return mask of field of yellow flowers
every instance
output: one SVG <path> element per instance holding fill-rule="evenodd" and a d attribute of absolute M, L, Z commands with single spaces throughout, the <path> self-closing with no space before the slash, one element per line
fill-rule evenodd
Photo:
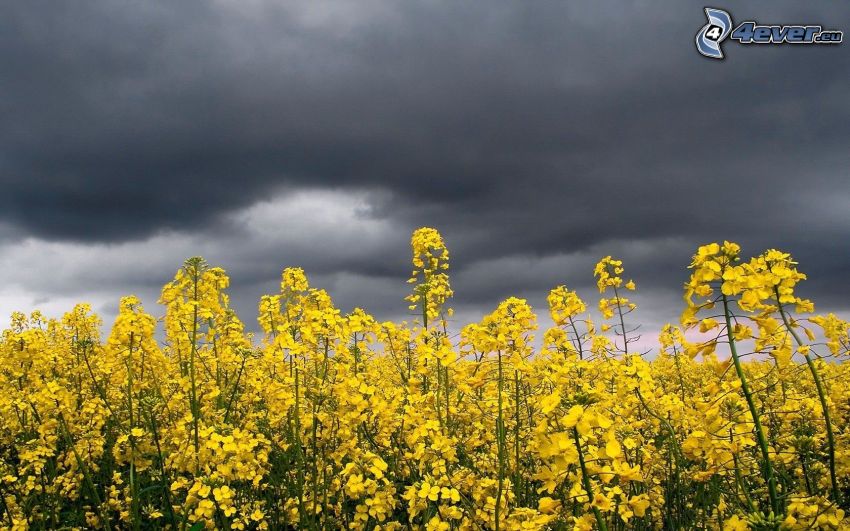
<path fill-rule="evenodd" d="M 841 360 L 849 353 L 848 323 L 831 314 L 815 315 L 813 303 L 794 294 L 797 283 L 805 278 L 789 255 L 772 249 L 748 260 L 734 243 L 702 245 L 693 256 L 679 326 L 665 325 L 653 352 L 637 352 L 638 311 L 626 296 L 637 288 L 619 261 L 606 256 L 595 267 L 601 320 L 591 322 L 585 301 L 565 286 L 554 287 L 547 298 L 553 327 L 538 333 L 535 314 L 525 300 L 510 297 L 479 322 L 452 333 L 448 252 L 438 231 L 424 227 L 412 235 L 413 272 L 408 302 L 416 317 L 411 323 L 378 322 L 360 308 L 343 316 L 324 290 L 312 287 L 301 268 L 284 269 L 279 294 L 263 296 L 258 306 L 262 337 L 253 338 L 227 303 L 228 276 L 196 257 L 188 260 L 161 292 L 163 332 L 134 296 L 126 297 L 105 341 L 100 337 L 100 319 L 83 303 L 58 320 L 16 313 L 0 341 L 0 526 L 7 529 L 411 529 L 602 529 L 848 529 L 850 494 L 850 372 Z"/>

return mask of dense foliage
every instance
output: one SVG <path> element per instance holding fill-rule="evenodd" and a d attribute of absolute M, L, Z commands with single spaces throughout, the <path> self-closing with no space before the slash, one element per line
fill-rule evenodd
<path fill-rule="evenodd" d="M 162 292 L 164 333 L 135 297 L 126 297 L 105 342 L 100 336 L 100 321 L 84 303 L 58 320 L 15 314 L 0 343 L 0 524 L 6 528 L 339 529 L 837 529 L 850 527 L 844 513 L 850 493 L 850 372 L 841 359 L 848 354 L 848 323 L 833 315 L 815 315 L 812 303 L 795 295 L 796 284 L 804 278 L 788 254 L 772 250 L 746 261 L 735 243 L 700 246 L 693 259 L 680 326 L 665 325 L 655 350 L 638 352 L 636 305 L 624 296 L 637 288 L 619 261 L 606 256 L 596 267 L 601 322 L 591 323 L 584 300 L 562 285 L 547 297 L 553 326 L 534 339 L 537 317 L 524 299 L 506 299 L 492 313 L 456 333 L 450 318 L 449 254 L 438 231 L 421 228 L 414 233 L 410 302 L 414 323 L 379 322 L 359 308 L 343 316 L 325 291 L 310 286 L 302 269 L 284 269 L 279 293 L 261 298 L 258 318 L 263 337 L 252 338 L 228 304 L 226 272 L 190 258 Z"/>

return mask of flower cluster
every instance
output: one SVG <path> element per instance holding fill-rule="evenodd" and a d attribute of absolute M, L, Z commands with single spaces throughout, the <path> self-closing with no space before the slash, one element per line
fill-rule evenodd
<path fill-rule="evenodd" d="M 411 303 L 409 307 L 411 311 L 420 310 L 424 326 L 428 329 L 428 324 L 443 318 L 443 308 L 445 303 L 453 294 L 446 271 L 449 267 L 449 253 L 439 232 L 432 228 L 419 228 L 413 234 L 411 240 L 413 255 L 412 261 L 414 269 L 408 282 L 414 285 L 414 292 L 406 299 Z M 446 307 L 445 316 L 452 316 L 452 310 Z"/>
<path fill-rule="evenodd" d="M 164 315 L 158 322 L 133 295 L 120 299 L 117 317 L 103 340 L 100 319 L 83 303 L 59 319 L 15 313 L 0 337 L 0 527 L 7 529 L 335 529 L 368 530 L 699 529 L 736 530 L 850 529 L 850 365 L 842 363 L 850 351 L 850 325 L 835 314 L 815 315 L 813 303 L 797 295 L 797 285 L 806 278 L 789 254 L 772 249 L 745 261 L 736 243 L 702 245 L 693 257 L 680 325 L 663 325 L 656 344 L 637 335 L 636 304 L 621 295 L 637 287 L 624 279 L 623 261 L 605 256 L 593 270 L 602 299 L 595 307 L 561 284 L 546 297 L 553 326 L 542 331 L 529 301 L 510 296 L 479 321 L 451 330 L 447 247 L 438 231 L 425 227 L 413 233 L 412 322 L 381 322 L 359 307 L 346 313 L 299 268 L 283 269 L 279 291 L 260 298 L 256 339 L 229 305 L 227 274 L 198 258 L 188 259 L 161 292 Z M 588 308 L 598 308 L 597 328 Z"/>

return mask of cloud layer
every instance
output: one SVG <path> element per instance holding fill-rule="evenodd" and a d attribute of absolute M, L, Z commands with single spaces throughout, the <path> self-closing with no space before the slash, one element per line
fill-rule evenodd
<path fill-rule="evenodd" d="M 592 263 L 605 254 L 621 255 L 643 291 L 644 319 L 653 324 L 676 317 L 688 258 L 698 244 L 717 239 L 738 240 L 752 253 L 775 246 L 792 252 L 812 279 L 803 289 L 825 308 L 844 310 L 850 297 L 849 213 L 850 58 L 845 45 L 833 47 L 745 47 L 727 43 L 726 61 L 705 60 L 694 51 L 693 36 L 705 22 L 701 8 L 677 2 L 603 1 L 582 4 L 543 2 L 334 2 L 208 1 L 57 4 L 37 0 L 0 7 L 0 65 L 7 81 L 0 85 L 0 181 L 0 261 L 2 312 L 39 306 L 57 312 L 75 299 L 91 300 L 108 311 L 122 293 L 133 290 L 151 299 L 185 257 L 200 254 L 233 272 L 235 299 L 250 323 L 257 295 L 274 289 L 281 266 L 301 264 L 346 307 L 359 304 L 387 317 L 403 316 L 409 231 L 424 224 L 441 229 L 453 251 L 457 304 L 463 315 L 478 315 L 509 294 L 525 295 L 541 306 L 548 288 L 561 282 L 590 291 Z M 840 26 L 850 9 L 842 3 L 753 2 L 731 10 L 736 20 Z"/>

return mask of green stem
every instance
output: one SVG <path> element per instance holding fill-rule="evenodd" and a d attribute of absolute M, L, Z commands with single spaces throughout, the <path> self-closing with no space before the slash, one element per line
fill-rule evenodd
<path fill-rule="evenodd" d="M 223 422 L 226 424 L 228 423 L 230 414 L 234 399 L 237 393 L 239 384 L 242 376 L 247 359 L 247 356 L 244 356 L 231 393 L 226 409 Z"/>
<path fill-rule="evenodd" d="M 436 380 L 435 403 L 435 410 L 437 415 L 437 419 L 440 427 L 443 428 L 444 426 L 442 415 L 442 407 L 441 409 L 442 401 L 441 397 L 442 377 L 441 362 L 438 357 L 436 360 Z"/>
<path fill-rule="evenodd" d="M 198 289 L 199 275 L 198 264 L 193 264 L 192 272 L 193 288 L 193 311 L 191 340 L 190 363 L 191 399 L 191 411 L 193 419 L 194 452 L 196 473 L 199 467 L 199 440 L 198 419 L 199 413 L 198 409 L 196 380 L 195 359 L 197 349 L 198 309 Z"/>
<path fill-rule="evenodd" d="M 607 526 L 598 508 L 592 505 L 594 496 L 587 470 L 578 432 L 576 427 L 572 428 L 574 441 L 577 449 L 582 477 L 582 483 L 588 498 L 588 503 L 590 503 L 600 531 L 607 531 Z"/>
<path fill-rule="evenodd" d="M 621 328 L 623 339 L 623 345 L 624 355 L 628 355 L 628 340 L 627 336 L 624 322 L 624 318 L 622 310 L 621 300 L 618 293 L 616 286 L 613 287 L 613 288 L 617 303 L 617 307 Z"/>
<path fill-rule="evenodd" d="M 296 362 L 294 375 L 295 381 L 295 409 L 294 413 L 295 437 L 295 445 L 299 464 L 296 474 L 298 485 L 298 501 L 299 523 L 300 528 L 304 528 L 305 509 L 304 508 L 304 483 L 305 485 L 304 470 L 306 465 L 301 440 L 300 407 L 299 368 Z"/>
<path fill-rule="evenodd" d="M 835 502 L 840 505 L 841 501 L 840 491 L 838 487 L 835 463 L 835 447 L 833 429 L 828 405 L 819 372 L 814 362 L 809 354 L 805 352 L 804 356 L 814 381 L 823 412 L 826 430 L 828 446 L 828 457 L 832 492 Z M 779 295 L 778 290 L 775 286 L 774 290 L 776 295 L 778 308 L 786 328 L 795 340 L 798 346 L 804 346 L 803 342 L 795 330 L 792 329 L 787 314 L 779 300 Z"/>
<path fill-rule="evenodd" d="M 515 424 L 514 428 L 515 474 L 515 482 L 514 489 L 516 496 L 516 502 L 519 506 L 522 503 L 521 498 L 521 481 L 522 479 L 520 465 L 520 440 L 521 418 L 520 385 L 519 372 L 515 369 L 514 379 L 515 391 Z"/>
<path fill-rule="evenodd" d="M 110 530 L 110 526 L 108 516 L 105 512 L 102 502 L 95 485 L 91 478 L 89 469 L 80 456 L 77 450 L 65 421 L 64 416 L 60 413 L 58 417 L 60 426 L 61 426 L 63 435 L 75 458 L 77 464 L 82 473 L 91 493 L 93 501 L 97 505 L 102 523 L 103 528 L 108 531 Z"/>
<path fill-rule="evenodd" d="M 684 457 L 674 428 L 668 421 L 656 413 L 650 408 L 638 387 L 635 392 L 641 404 L 648 414 L 657 420 L 668 432 L 673 446 L 676 450 L 677 462 L 684 462 Z"/>
<path fill-rule="evenodd" d="M 139 490 L 135 464 L 136 450 L 135 438 L 132 432 L 134 427 L 133 404 L 133 354 L 134 332 L 130 332 L 129 339 L 127 367 L 128 372 L 127 377 L 127 390 L 128 412 L 130 436 L 131 456 L 129 475 L 130 487 L 132 499 L 130 508 L 132 528 L 136 530 L 140 529 L 139 512 Z"/>
<path fill-rule="evenodd" d="M 748 508 L 751 512 L 755 511 L 755 508 L 746 486 L 741 475 L 737 456 L 734 452 L 732 455 L 736 482 L 740 487 L 747 503 Z M 730 427 L 730 442 L 734 442 L 734 436 L 733 431 Z"/>
<path fill-rule="evenodd" d="M 580 361 L 583 359 L 583 347 L 581 337 L 578 332 L 574 321 L 572 317 L 569 317 L 569 322 L 572 329 L 574 333 L 575 339 L 575 346 L 577 349 Z"/>
<path fill-rule="evenodd" d="M 498 404 L 497 421 L 497 446 L 498 468 L 498 487 L 495 508 L 495 530 L 500 531 L 500 526 L 501 501 L 504 485 L 505 463 L 505 433 L 502 409 L 503 405 L 502 389 L 503 385 L 503 373 L 502 354 L 500 349 L 498 352 L 498 396 L 497 400 Z"/>
<path fill-rule="evenodd" d="M 161 487 L 169 516 L 172 525 L 172 529 L 176 529 L 177 525 L 172 504 L 169 485 L 168 474 L 165 468 L 164 460 L 164 456 L 158 434 L 158 429 L 155 416 L 152 409 L 148 413 L 148 420 L 153 438 L 157 450 L 158 460 L 158 465 L 162 479 L 162 483 Z M 143 416 L 145 411 L 141 409 Z"/>
<path fill-rule="evenodd" d="M 680 386 L 680 391 L 683 404 L 686 402 L 685 385 L 678 352 L 675 346 L 673 346 L 673 356 L 679 380 Z"/>
<path fill-rule="evenodd" d="M 727 296 L 723 293 L 722 297 L 726 327 L 726 333 L 729 343 L 731 355 L 737 375 L 741 383 L 741 388 L 753 420 L 758 444 L 762 455 L 763 465 L 763 472 L 768 488 L 768 492 L 772 511 L 776 515 L 781 514 L 773 469 L 770 459 L 768 446 L 757 409 L 739 358 L 735 340 L 732 333 L 733 329 Z"/>

